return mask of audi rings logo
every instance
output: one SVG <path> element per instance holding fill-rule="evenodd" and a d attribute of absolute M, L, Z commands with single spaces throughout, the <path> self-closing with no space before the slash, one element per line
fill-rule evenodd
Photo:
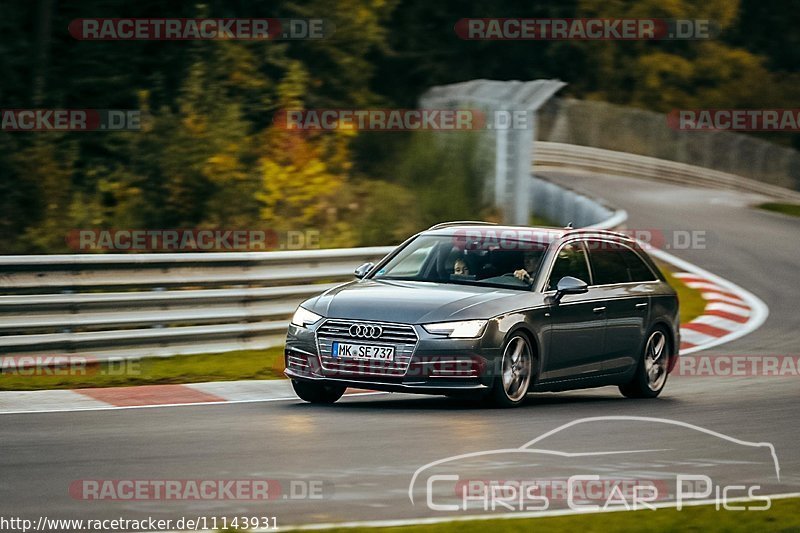
<path fill-rule="evenodd" d="M 367 338 L 376 339 L 381 336 L 383 331 L 381 326 L 364 324 L 352 324 L 349 329 L 350 336 L 361 338 Z"/>

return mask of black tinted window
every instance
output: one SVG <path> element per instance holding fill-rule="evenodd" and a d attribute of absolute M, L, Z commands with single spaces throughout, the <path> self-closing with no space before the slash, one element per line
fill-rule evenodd
<path fill-rule="evenodd" d="M 585 250 L 580 243 L 570 243 L 561 248 L 552 269 L 548 284 L 548 290 L 555 290 L 558 282 L 563 276 L 571 276 L 580 279 L 588 284 L 590 282 L 590 278 L 586 258 Z"/>
<path fill-rule="evenodd" d="M 650 269 L 636 253 L 630 250 L 625 250 L 622 254 L 628 268 L 631 281 L 637 282 L 652 281 L 656 279 L 654 275 Z"/>
<path fill-rule="evenodd" d="M 604 241 L 589 241 L 588 244 L 595 285 L 611 284 L 641 281 L 651 281 L 655 279 L 647 265 L 630 249 L 622 244 Z"/>

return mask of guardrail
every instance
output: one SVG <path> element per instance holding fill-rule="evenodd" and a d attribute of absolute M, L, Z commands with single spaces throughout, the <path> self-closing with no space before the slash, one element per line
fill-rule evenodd
<path fill-rule="evenodd" d="M 189 353 L 204 353 L 266 347 L 282 343 L 289 316 L 301 301 L 352 277 L 354 267 L 366 261 L 375 261 L 390 252 L 394 247 L 372 247 L 368 248 L 279 252 L 102 255 L 0 256 L 0 355 L 79 353 L 99 359 L 115 357 L 161 356 Z"/>
<path fill-rule="evenodd" d="M 800 192 L 770 184 L 715 170 L 657 158 L 591 147 L 552 142 L 537 141 L 534 149 L 536 156 L 535 167 L 540 168 L 551 166 L 566 167 L 570 169 L 582 169 L 677 183 L 681 184 L 730 189 L 759 194 L 786 201 L 800 202 Z"/>
<path fill-rule="evenodd" d="M 531 206 L 533 213 L 561 226 L 571 223 L 576 227 L 586 227 L 600 229 L 616 229 L 627 220 L 627 213 L 623 210 L 613 208 L 597 200 L 580 193 L 538 177 L 534 176 L 531 180 L 530 188 L 532 197 Z"/>

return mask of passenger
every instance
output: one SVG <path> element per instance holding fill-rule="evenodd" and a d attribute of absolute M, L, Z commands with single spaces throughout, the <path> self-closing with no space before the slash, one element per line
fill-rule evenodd
<path fill-rule="evenodd" d="M 460 258 L 455 261 L 454 268 L 454 275 L 461 276 L 469 276 L 470 274 L 468 266 L 463 259 Z"/>

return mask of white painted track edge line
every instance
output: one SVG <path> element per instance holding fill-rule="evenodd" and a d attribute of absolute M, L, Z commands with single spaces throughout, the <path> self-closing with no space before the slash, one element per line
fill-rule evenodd
<path fill-rule="evenodd" d="M 298 531 L 321 530 L 340 528 L 344 529 L 361 528 L 377 528 L 398 527 L 472 521 L 541 518 L 574 515 L 591 515 L 630 511 L 623 506 L 618 506 L 613 508 L 594 510 L 582 510 L 564 509 L 545 511 L 536 511 L 490 514 L 475 514 L 460 516 L 450 516 L 404 519 L 396 519 L 326 523 L 279 526 L 278 531 Z M 759 495 L 758 498 L 743 497 L 728 498 L 725 503 L 740 503 L 752 501 L 763 501 L 762 498 L 767 497 L 773 500 L 800 498 L 800 492 Z M 682 503 L 687 507 L 692 507 L 714 505 L 718 503 L 714 498 L 704 500 L 691 500 Z M 656 509 L 668 509 L 677 507 L 676 501 L 653 504 Z M 277 531 L 274 529 L 252 529 L 252 533 L 264 533 Z M 151 533 L 184 533 L 179 531 L 148 532 Z M 200 530 L 200 533 L 214 533 L 214 530 Z"/>
<path fill-rule="evenodd" d="M 51 409 L 43 410 L 34 410 L 0 411 L 0 415 L 31 414 L 63 413 L 67 412 L 76 413 L 80 412 L 118 410 L 145 409 L 171 407 L 210 406 L 269 402 L 294 400 L 300 402 L 301 400 L 295 396 L 289 397 L 266 398 L 256 399 L 208 401 L 204 402 L 191 402 L 167 404 L 138 405 L 132 406 L 116 406 L 112 405 L 80 408 Z M 348 394 L 343 397 L 353 397 L 375 395 L 392 394 L 388 392 L 374 391 Z"/>

